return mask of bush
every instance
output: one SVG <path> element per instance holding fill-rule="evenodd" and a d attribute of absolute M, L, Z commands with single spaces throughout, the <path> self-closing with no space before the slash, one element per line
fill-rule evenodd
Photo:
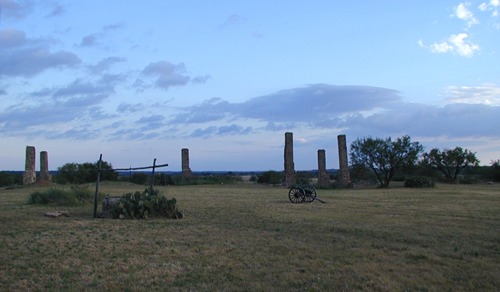
<path fill-rule="evenodd" d="M 18 184 L 18 185 L 22 185 L 23 181 L 22 180 L 22 174 L 20 173 L 12 173 L 5 171 L 0 171 L 0 187 L 11 186 Z"/>
<path fill-rule="evenodd" d="M 76 185 L 71 187 L 71 190 L 75 197 L 81 205 L 82 204 L 93 203 L 94 199 L 95 192 L 91 191 L 86 187 Z M 99 194 L 101 198 L 102 197 L 104 196 L 103 194 Z"/>
<path fill-rule="evenodd" d="M 435 187 L 435 182 L 433 179 L 426 177 L 413 177 L 411 178 L 407 178 L 405 181 L 404 185 L 405 187 L 414 188 L 431 188 Z"/>
<path fill-rule="evenodd" d="M 164 173 L 156 173 L 154 177 L 154 185 L 159 186 L 175 185 L 174 184 L 174 182 L 172 176 Z"/>
<path fill-rule="evenodd" d="M 296 184 L 301 185 L 308 185 L 310 184 L 313 177 L 314 177 L 314 173 L 305 171 L 300 171 L 302 172 L 296 172 Z"/>
<path fill-rule="evenodd" d="M 257 183 L 268 184 L 279 184 L 283 182 L 283 173 L 281 172 L 271 171 L 267 171 L 262 173 L 258 176 Z"/>
<path fill-rule="evenodd" d="M 59 206 L 70 206 L 83 205 L 87 203 L 93 202 L 93 198 L 94 194 L 87 189 L 82 187 L 75 186 L 69 191 L 59 189 L 55 189 L 55 188 L 44 191 L 37 191 L 29 195 L 27 203 L 30 204 L 52 205 Z"/>
<path fill-rule="evenodd" d="M 491 166 L 491 178 L 495 181 L 496 181 L 500 182 L 500 163 L 498 162 L 497 162 Z"/>
<path fill-rule="evenodd" d="M 146 185 L 148 182 L 150 176 L 148 174 L 141 172 L 133 172 L 129 179 L 131 183 L 142 185 Z"/>
<path fill-rule="evenodd" d="M 112 219 L 146 219 L 152 217 L 164 217 L 172 219 L 179 219 L 183 217 L 182 213 L 177 210 L 176 205 L 176 199 L 174 198 L 169 200 L 163 195 L 154 190 L 147 189 L 142 193 L 138 192 L 124 194 L 118 203 L 113 204 L 108 212 Z"/>

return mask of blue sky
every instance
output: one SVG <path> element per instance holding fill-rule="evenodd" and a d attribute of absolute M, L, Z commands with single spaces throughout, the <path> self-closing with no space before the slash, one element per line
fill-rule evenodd
<path fill-rule="evenodd" d="M 294 132 L 294 160 L 296 170 L 317 169 L 317 149 L 326 149 L 327 168 L 338 168 L 337 134 L 346 134 L 348 144 L 360 137 L 397 137 L 408 135 L 425 146 L 426 150 L 459 146 L 475 152 L 484 166 L 500 157 L 500 0 L 460 1 L 383 0 L 375 1 L 117 1 L 0 0 L 0 169 L 23 170 L 25 147 L 30 144 L 49 153 L 49 169 L 56 169 L 66 162 L 95 162 L 100 154 L 115 167 L 143 166 L 151 164 L 153 159 L 170 165 L 168 170 L 180 170 L 181 148 L 189 148 L 191 170 L 283 170 L 284 132 Z"/>

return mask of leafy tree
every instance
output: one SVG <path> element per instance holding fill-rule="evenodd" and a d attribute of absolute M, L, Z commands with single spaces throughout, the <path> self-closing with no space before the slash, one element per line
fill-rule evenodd
<path fill-rule="evenodd" d="M 68 183 L 80 183 L 79 178 L 78 171 L 79 167 L 77 163 L 67 163 L 60 167 L 58 168 L 58 172 L 56 177 L 55 178 L 56 181 L 63 184 Z"/>
<path fill-rule="evenodd" d="M 457 147 L 453 149 L 448 149 L 440 150 L 436 148 L 433 149 L 428 152 L 423 154 L 423 163 L 441 172 L 445 177 L 447 179 L 451 181 L 456 181 L 459 174 L 463 169 L 471 166 L 478 167 L 480 161 L 476 158 L 476 154 L 466 149 L 462 149 L 461 147 Z"/>
<path fill-rule="evenodd" d="M 358 167 L 362 166 L 372 170 L 375 174 L 379 182 L 382 187 L 388 187 L 391 180 L 397 171 L 414 165 L 423 149 L 423 146 L 417 142 L 411 142 L 411 138 L 406 135 L 393 141 L 389 138 L 384 139 L 371 137 L 358 139 L 351 144 L 351 150 L 350 155 L 353 166 Z"/>
<path fill-rule="evenodd" d="M 79 184 L 86 183 L 95 182 L 97 178 L 98 168 L 98 162 L 94 163 L 87 163 L 89 162 L 81 164 L 75 163 L 67 163 L 58 169 L 57 181 L 64 184 L 66 183 Z M 113 169 L 111 164 L 105 161 L 102 161 L 101 168 L 102 170 L 100 180 L 109 180 L 113 181 L 117 180 L 118 175 Z"/>

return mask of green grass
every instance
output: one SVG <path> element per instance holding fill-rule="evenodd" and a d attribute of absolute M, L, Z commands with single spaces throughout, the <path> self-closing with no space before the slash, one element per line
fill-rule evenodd
<path fill-rule="evenodd" d="M 431 189 L 409 189 L 395 186 L 387 189 L 317 190 L 318 196 L 328 203 L 293 204 L 288 201 L 287 189 L 244 184 L 240 185 L 168 187 L 159 189 L 170 198 L 175 197 L 184 219 L 121 220 L 92 219 L 92 205 L 65 208 L 71 217 L 47 218 L 43 213 L 58 207 L 25 205 L 29 193 L 44 188 L 25 188 L 0 191 L 0 290 L 166 290 L 293 291 L 372 290 L 395 291 L 494 291 L 500 286 L 500 185 L 440 185 Z M 101 188 L 104 193 L 119 195 L 134 191 L 142 191 L 141 185 L 102 183 Z"/>

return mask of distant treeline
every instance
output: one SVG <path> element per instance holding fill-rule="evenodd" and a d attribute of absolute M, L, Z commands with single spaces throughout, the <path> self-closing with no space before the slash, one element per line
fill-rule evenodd
<path fill-rule="evenodd" d="M 282 171 L 267 171 L 194 171 L 191 177 L 183 177 L 181 172 L 169 171 L 163 171 L 155 172 L 154 185 L 188 185 L 211 184 L 231 184 L 243 182 L 243 177 L 248 175 L 250 182 L 272 185 L 277 185 L 283 182 L 284 175 Z M 52 182 L 59 184 L 72 184 L 95 183 L 97 176 L 97 165 L 90 163 L 78 165 L 73 163 L 64 166 L 55 171 L 50 171 Z M 468 168 L 463 171 L 458 182 L 465 184 L 478 183 L 491 181 L 500 182 L 500 166 L 497 162 L 489 166 L 483 166 Z M 141 185 L 149 185 L 151 181 L 151 171 L 124 171 L 116 172 L 112 170 L 111 165 L 105 164 L 109 169 L 101 173 L 101 180 L 128 182 Z M 409 177 L 418 176 L 433 178 L 437 181 L 446 182 L 440 173 L 431 169 L 419 167 L 404 170 L 395 176 L 393 180 L 402 181 Z M 0 171 L 0 187 L 23 185 L 23 171 Z M 351 167 L 350 171 L 352 182 L 377 182 L 370 169 Z M 317 170 L 296 171 L 297 184 L 310 184 L 317 175 Z M 333 183 L 336 181 L 338 172 L 337 168 L 327 170 Z"/>

